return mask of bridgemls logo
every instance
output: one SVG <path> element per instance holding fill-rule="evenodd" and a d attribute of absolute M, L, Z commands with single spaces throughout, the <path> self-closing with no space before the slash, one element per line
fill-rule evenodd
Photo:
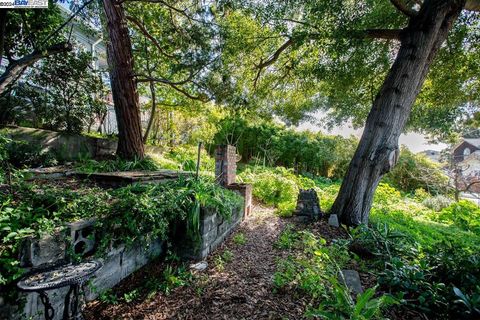
<path fill-rule="evenodd" d="M 0 0 L 0 8 L 9 8 L 13 9 L 26 8 L 48 8 L 48 0 Z"/>

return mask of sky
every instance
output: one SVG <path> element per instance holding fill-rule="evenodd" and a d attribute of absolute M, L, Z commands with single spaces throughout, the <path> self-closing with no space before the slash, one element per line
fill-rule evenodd
<path fill-rule="evenodd" d="M 406 145 L 412 152 L 417 153 L 426 150 L 435 150 L 439 151 L 444 149 L 448 146 L 442 143 L 434 144 L 429 144 L 425 136 L 417 133 L 409 133 L 407 134 L 402 134 L 399 141 L 399 145 Z M 328 134 L 337 135 L 341 135 L 347 137 L 353 134 L 359 138 L 364 130 L 362 129 L 353 129 L 350 125 L 346 124 L 341 126 L 337 126 L 330 131 L 318 125 L 311 122 L 304 122 L 296 128 L 301 131 L 305 130 L 309 130 L 315 132 L 321 131 Z M 314 115 L 316 124 L 321 121 L 322 115 L 318 113 Z"/>

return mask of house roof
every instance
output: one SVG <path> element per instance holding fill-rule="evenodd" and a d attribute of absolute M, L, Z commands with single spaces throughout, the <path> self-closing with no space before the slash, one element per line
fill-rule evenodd
<path fill-rule="evenodd" d="M 464 143 L 467 143 L 474 147 L 479 148 L 480 150 L 480 138 L 474 138 L 476 139 L 470 138 L 464 138 L 458 143 L 454 146 L 453 150 L 455 150 L 459 147 Z"/>
<path fill-rule="evenodd" d="M 464 141 L 476 147 L 479 147 L 480 149 L 480 138 L 475 138 L 477 139 L 464 139 Z"/>

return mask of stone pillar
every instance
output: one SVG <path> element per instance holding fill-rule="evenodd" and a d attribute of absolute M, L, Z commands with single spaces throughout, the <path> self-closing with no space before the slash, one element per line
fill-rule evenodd
<path fill-rule="evenodd" d="M 215 173 L 216 181 L 222 186 L 226 187 L 236 182 L 236 147 L 229 145 L 218 145 L 215 152 Z"/>
<path fill-rule="evenodd" d="M 252 185 L 250 184 L 239 184 L 235 183 L 230 185 L 227 188 L 235 192 L 244 198 L 244 205 L 243 203 L 244 211 L 244 217 L 250 215 L 252 208 Z"/>

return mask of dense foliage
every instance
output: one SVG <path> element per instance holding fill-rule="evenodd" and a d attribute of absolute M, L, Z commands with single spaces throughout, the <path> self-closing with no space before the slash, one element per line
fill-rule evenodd
<path fill-rule="evenodd" d="M 331 136 L 320 133 L 299 132 L 271 122 L 253 120 L 243 117 L 230 117 L 220 121 L 218 131 L 214 138 L 214 144 L 221 144 L 229 143 L 236 145 L 238 153 L 241 157 L 241 161 L 246 163 L 250 162 L 270 166 L 282 166 L 293 169 L 297 172 L 336 179 L 343 177 L 356 146 L 356 138 L 344 138 L 340 136 Z"/>
<path fill-rule="evenodd" d="M 269 205 L 277 207 L 277 212 L 282 216 L 291 216 L 296 206 L 296 202 L 299 189 L 307 189 L 315 187 L 314 182 L 310 179 L 295 175 L 292 170 L 289 170 L 282 167 L 271 168 L 248 166 L 242 172 L 239 176 L 240 181 L 253 184 L 253 194 L 256 198 Z"/>
<path fill-rule="evenodd" d="M 308 296 L 310 300 L 306 314 L 307 318 L 338 319 L 349 319 L 364 320 L 381 318 L 382 310 L 391 305 L 399 302 L 391 296 L 384 294 L 380 295 L 376 294 L 376 288 L 370 288 L 353 299 L 348 288 L 337 278 L 341 269 L 346 267 L 353 259 L 353 255 L 347 250 L 347 242 L 340 240 L 329 245 L 324 239 L 308 231 L 294 231 L 288 228 L 281 235 L 277 243 L 280 248 L 290 251 L 288 258 L 279 260 L 277 267 L 277 271 L 274 276 L 274 284 L 277 289 L 286 290 L 293 290 Z"/>
<path fill-rule="evenodd" d="M 288 259 L 280 262 L 274 283 L 283 288 L 293 288 L 316 299 L 323 296 L 319 308 L 310 312 L 311 315 L 324 315 L 327 311 L 348 318 L 347 310 L 351 304 L 342 297 L 342 287 L 336 289 L 336 280 L 329 277 L 329 270 L 353 264 L 361 272 L 374 274 L 378 285 L 377 289 L 391 294 L 399 305 L 395 307 L 413 309 L 434 318 L 456 318 L 469 317 L 473 319 L 478 316 L 479 278 L 479 263 L 480 235 L 476 226 L 478 222 L 478 207 L 473 203 L 462 201 L 436 212 L 427 208 L 414 198 L 402 196 L 400 192 L 386 184 L 381 184 L 377 190 L 372 211 L 372 222 L 370 226 L 362 226 L 352 231 L 350 240 L 336 242 L 314 254 L 307 255 L 303 252 L 312 248 L 319 251 L 317 242 L 309 242 L 305 240 L 313 237 L 308 232 L 302 231 L 293 237 L 306 247 Z M 322 209 L 329 209 L 340 186 L 323 181 L 317 184 L 322 204 Z M 284 234 L 280 238 L 280 243 L 291 242 L 290 237 Z M 333 290 L 339 294 L 332 294 Z"/>
<path fill-rule="evenodd" d="M 425 156 L 421 154 L 415 154 L 409 150 L 405 146 L 401 149 L 399 161 L 396 166 L 383 178 L 383 182 L 387 182 L 401 191 L 409 193 L 414 193 L 417 189 L 421 188 L 432 194 L 440 194 L 448 192 L 448 178 L 440 169 L 440 165 L 433 162 Z"/>
<path fill-rule="evenodd" d="M 195 240 L 199 231 L 199 206 L 216 208 L 219 214 L 228 218 L 233 207 L 240 205 L 239 196 L 227 190 L 220 188 L 208 179 L 181 179 L 162 184 L 150 185 L 135 185 L 113 190 L 105 190 L 82 185 L 76 190 L 70 190 L 60 187 L 20 182 L 11 186 L 11 191 L 0 194 L 0 237 L 2 241 L 0 248 L 1 271 L 0 285 L 5 285 L 18 278 L 23 271 L 18 264 L 18 252 L 23 240 L 29 237 L 37 237 L 50 233 L 59 232 L 65 227 L 65 223 L 80 219 L 98 217 L 95 227 L 102 235 L 99 253 L 119 243 L 133 244 L 159 237 L 165 239 L 169 234 L 171 226 L 182 222 L 186 224 L 189 237 Z"/>

